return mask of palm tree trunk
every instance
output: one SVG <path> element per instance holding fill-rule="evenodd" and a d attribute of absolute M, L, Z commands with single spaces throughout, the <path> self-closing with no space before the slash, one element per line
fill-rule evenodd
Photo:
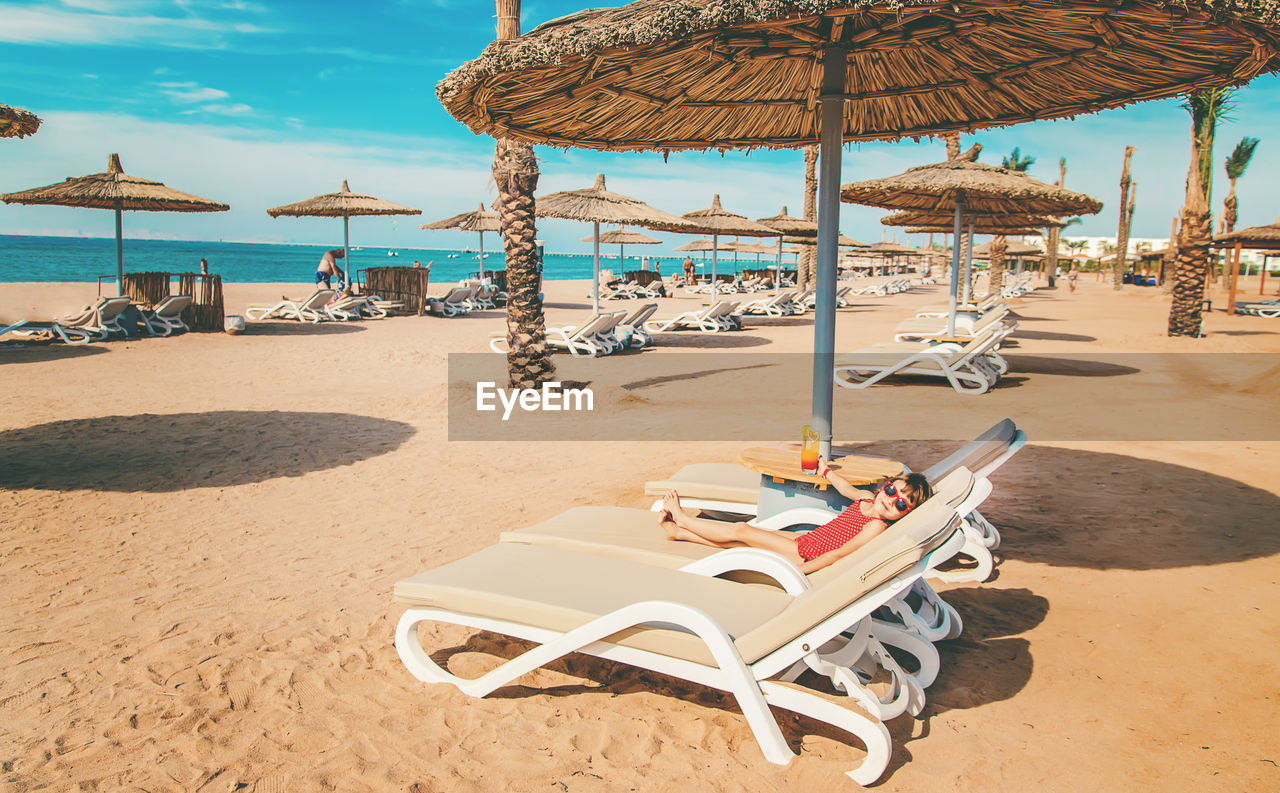
<path fill-rule="evenodd" d="M 1173 276 L 1176 260 L 1180 226 L 1180 218 L 1176 216 L 1171 221 L 1171 229 L 1168 246 L 1161 263 L 1160 279 L 1163 293 L 1170 294 L 1173 290 L 1174 280 Z"/>
<path fill-rule="evenodd" d="M 1119 221 L 1118 228 L 1115 260 L 1113 268 L 1114 290 L 1121 290 L 1123 285 L 1122 276 L 1125 270 L 1126 264 L 1128 241 L 1127 209 L 1129 192 L 1131 183 L 1130 168 L 1130 163 L 1135 147 L 1131 146 L 1125 146 L 1120 186 Z"/>
<path fill-rule="evenodd" d="M 816 222 L 817 218 L 816 202 L 817 186 L 816 170 L 818 157 L 818 145 L 804 147 L 805 174 L 804 219 Z M 816 246 L 807 245 L 802 247 L 797 266 L 797 289 L 807 289 L 814 281 Z"/>
<path fill-rule="evenodd" d="M 989 248 L 989 275 L 988 294 L 999 297 L 1002 291 L 1005 255 L 1007 247 L 1007 238 L 1003 234 L 994 237 Z"/>
<path fill-rule="evenodd" d="M 1173 277 L 1173 298 L 1169 315 L 1168 336 L 1200 336 L 1202 305 L 1212 231 L 1211 210 L 1201 181 L 1202 141 L 1193 122 L 1191 159 L 1186 186 L 1186 195 Z"/>
<path fill-rule="evenodd" d="M 1238 200 L 1236 194 L 1236 187 L 1237 179 L 1229 176 L 1229 191 L 1224 201 L 1224 211 L 1221 222 L 1222 226 L 1221 233 L 1227 234 L 1232 232 L 1238 219 Z M 1222 278 L 1221 283 L 1224 288 L 1228 286 L 1229 276 L 1229 269 L 1224 265 L 1222 272 Z"/>
<path fill-rule="evenodd" d="M 953 160 L 960 156 L 960 133 L 955 132 L 953 133 L 948 133 L 943 136 L 946 147 L 947 160 Z"/>
<path fill-rule="evenodd" d="M 546 340 L 546 327 L 540 291 L 540 264 L 536 243 L 535 204 L 534 194 L 539 176 L 537 160 L 531 146 L 499 138 L 496 143 L 492 173 L 499 192 L 499 209 L 502 240 L 505 248 L 508 298 L 507 308 L 508 374 L 510 388 L 537 388 L 555 377 L 555 369 Z M 519 36 L 520 0 L 496 0 L 498 40 Z"/>

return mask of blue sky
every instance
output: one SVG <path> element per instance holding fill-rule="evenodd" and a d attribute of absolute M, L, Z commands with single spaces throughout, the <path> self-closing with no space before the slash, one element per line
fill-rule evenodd
<path fill-rule="evenodd" d="M 323 243 L 340 241 L 340 226 L 328 220 L 267 218 L 265 208 L 337 189 L 345 177 L 353 189 L 423 209 L 422 218 L 353 220 L 353 242 L 401 247 L 453 247 L 474 242 L 455 232 L 420 232 L 418 224 L 464 211 L 497 194 L 488 175 L 493 141 L 470 133 L 442 110 L 433 89 L 445 72 L 478 54 L 494 35 L 493 5 L 485 0 L 373 0 L 368 3 L 229 0 L 62 0 L 58 2 L 0 2 L 0 101 L 34 110 L 46 121 L 38 135 L 0 142 L 0 193 L 103 170 L 108 152 L 120 152 L 126 171 L 231 204 L 231 212 L 214 214 L 129 213 L 125 236 Z M 1187 161 L 1188 119 L 1174 99 L 1058 122 L 1044 122 L 976 134 L 988 163 L 1017 146 L 1037 159 L 1031 175 L 1052 182 L 1060 155 L 1068 159 L 1067 185 L 1100 198 L 1107 208 L 1087 221 L 1080 234 L 1115 234 L 1119 169 L 1125 144 L 1138 146 L 1132 166 L 1138 189 L 1134 236 L 1164 237 L 1181 202 Z M 666 164 L 660 156 L 541 149 L 541 192 L 589 186 L 596 171 L 607 174 L 609 187 L 675 213 L 704 208 L 718 191 L 726 208 L 754 218 L 775 214 L 784 203 L 797 215 L 802 207 L 803 161 L 799 151 L 673 154 Z M 1280 78 L 1266 75 L 1241 91 L 1232 118 L 1218 130 L 1218 163 L 1243 134 L 1263 138 L 1249 171 L 1240 183 L 1242 225 L 1270 224 L 1280 210 L 1280 138 L 1268 138 L 1267 130 L 1280 128 Z M 109 212 L 0 205 L 0 233 L 113 235 Z M 843 181 L 889 175 L 944 156 L 941 142 L 846 146 Z M 555 251 L 585 251 L 588 226 L 543 219 L 538 230 Z M 881 239 L 880 210 L 844 205 L 841 230 L 866 242 Z M 585 6 L 579 2 L 546 0 L 524 3 L 524 29 Z M 1220 165 L 1215 176 L 1215 211 L 1226 188 Z"/>

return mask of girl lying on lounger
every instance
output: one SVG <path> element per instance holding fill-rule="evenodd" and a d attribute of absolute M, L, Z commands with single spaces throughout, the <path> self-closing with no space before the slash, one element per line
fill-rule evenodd
<path fill-rule="evenodd" d="M 724 522 L 692 516 L 680 506 L 678 493 L 673 490 L 664 499 L 660 520 L 667 537 L 672 540 L 695 542 L 721 548 L 748 546 L 776 552 L 796 564 L 802 572 L 807 574 L 823 568 L 863 546 L 932 495 L 931 486 L 923 474 L 913 472 L 888 482 L 875 491 L 856 488 L 820 460 L 819 467 L 822 476 L 841 494 L 854 502 L 832 520 L 804 535 L 761 529 L 744 522 Z"/>

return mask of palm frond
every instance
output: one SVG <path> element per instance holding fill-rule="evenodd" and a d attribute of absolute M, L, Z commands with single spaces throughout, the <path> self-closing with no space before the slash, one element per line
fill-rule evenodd
<path fill-rule="evenodd" d="M 1073 217 L 1065 221 L 1065 227 L 1063 228 L 1068 228 L 1074 225 L 1083 225 L 1083 220 L 1079 217 Z"/>
<path fill-rule="evenodd" d="M 1002 167 L 1008 170 L 1022 172 L 1026 172 L 1035 161 L 1035 157 L 1029 156 L 1023 157 L 1019 147 L 1014 147 L 1011 153 L 1003 157 L 1002 162 Z"/>
<path fill-rule="evenodd" d="M 1232 152 L 1225 160 L 1225 167 L 1228 178 L 1234 181 L 1243 175 L 1249 164 L 1260 139 L 1247 137 L 1241 139 Z"/>

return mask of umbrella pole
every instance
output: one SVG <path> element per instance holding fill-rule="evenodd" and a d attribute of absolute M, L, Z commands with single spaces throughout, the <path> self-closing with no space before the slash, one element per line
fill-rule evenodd
<path fill-rule="evenodd" d="M 122 235 L 122 210 L 118 205 L 115 211 L 116 246 L 117 258 L 117 296 L 123 296 L 123 258 Z"/>
<path fill-rule="evenodd" d="M 350 287 L 354 285 L 354 270 L 351 263 L 349 253 L 349 216 L 343 215 L 344 227 L 344 262 L 346 266 L 345 271 L 347 276 L 346 281 Z"/>
<path fill-rule="evenodd" d="M 479 250 L 480 272 L 482 279 L 484 274 L 484 257 L 483 230 L 478 232 L 479 238 Z"/>
<path fill-rule="evenodd" d="M 818 228 L 815 283 L 814 360 L 812 406 L 812 426 L 819 436 L 820 452 L 827 460 L 831 459 L 834 374 L 835 295 L 840 201 L 841 146 L 843 141 L 843 116 L 847 51 L 840 47 L 828 47 L 823 54 L 823 70 L 820 103 L 819 153 L 817 202 Z"/>
<path fill-rule="evenodd" d="M 592 302 L 593 314 L 599 314 L 599 288 L 600 266 L 600 245 L 599 222 L 593 222 L 593 279 Z"/>
<path fill-rule="evenodd" d="M 718 234 L 713 234 L 712 264 L 711 287 L 711 303 L 716 304 L 718 297 L 717 273 L 718 259 Z"/>
<path fill-rule="evenodd" d="M 783 238 L 780 234 L 778 238 L 777 263 L 777 268 L 774 275 L 774 290 L 775 296 L 780 290 L 780 284 L 782 268 L 783 249 Z"/>
<path fill-rule="evenodd" d="M 966 256 L 964 272 L 964 302 L 967 306 L 972 303 L 971 284 L 971 274 L 974 243 L 974 221 L 971 216 L 969 226 L 968 241 L 966 247 Z"/>
<path fill-rule="evenodd" d="M 953 251 L 951 269 L 951 281 L 949 293 L 949 304 L 947 330 L 947 338 L 954 338 L 957 304 L 959 259 L 960 253 L 958 242 L 961 233 L 962 223 L 962 200 L 957 197 L 954 215 L 953 242 Z"/>

